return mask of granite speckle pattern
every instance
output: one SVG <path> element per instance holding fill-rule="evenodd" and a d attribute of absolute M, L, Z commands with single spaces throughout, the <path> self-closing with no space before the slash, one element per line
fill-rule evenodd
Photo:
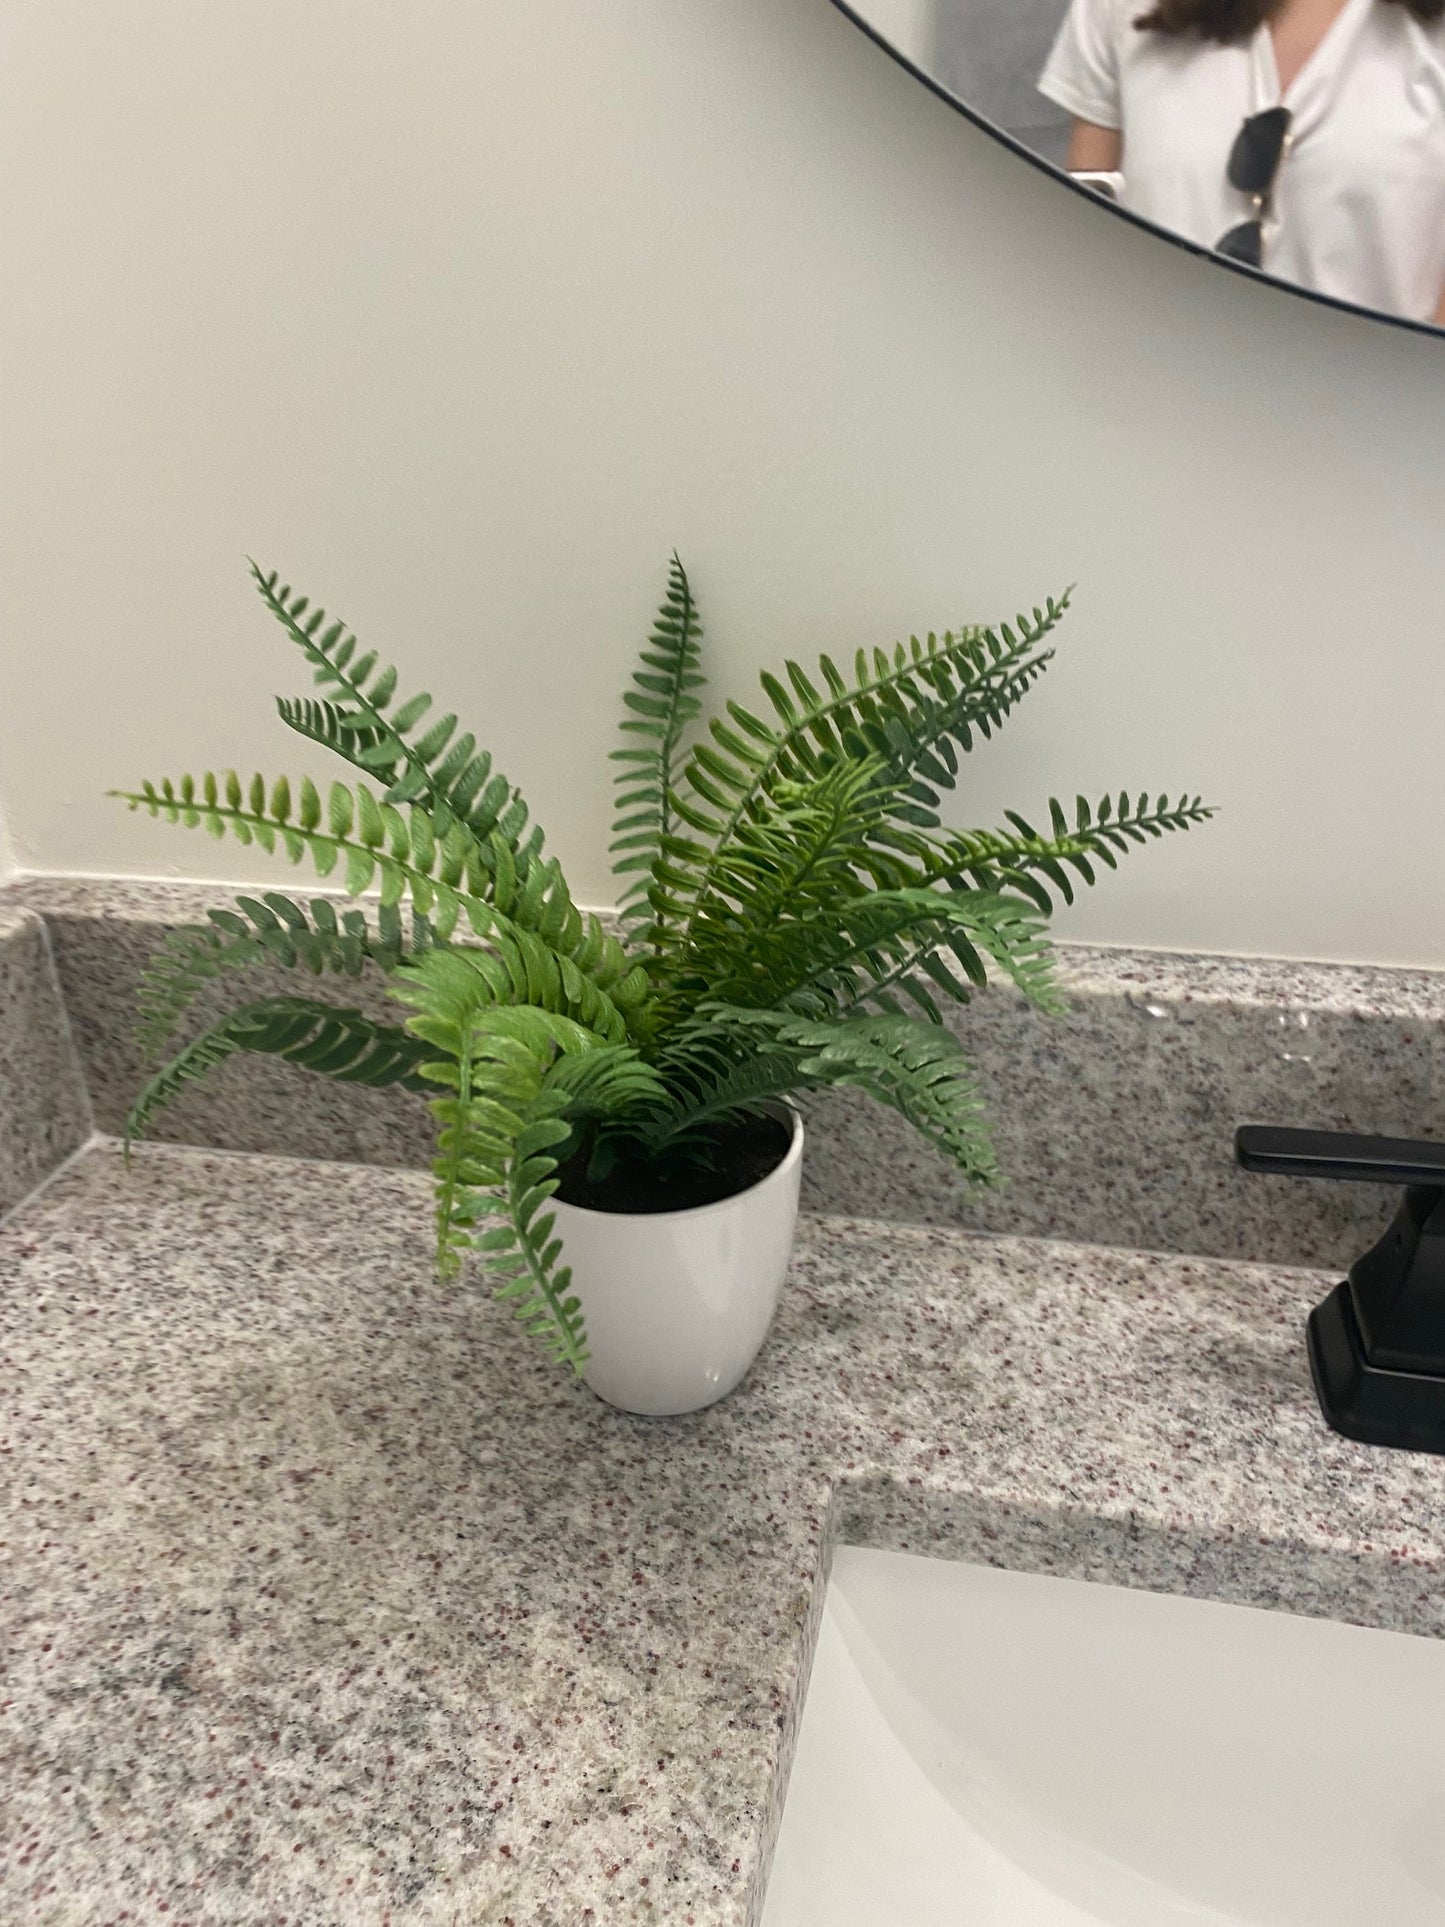
<path fill-rule="evenodd" d="M 976 1061 L 993 1120 L 1006 1187 L 972 1196 L 955 1171 L 894 1116 L 856 1092 L 827 1094 L 812 1103 L 804 1198 L 808 1210 L 1343 1270 L 1378 1236 L 1395 1203 L 1383 1189 L 1243 1176 L 1232 1165 L 1232 1134 L 1238 1122 L 1271 1122 L 1445 1139 L 1445 972 L 1095 950 L 1062 944 L 1059 961 L 1072 1008 L 1062 1019 L 1043 1018 L 1006 987 L 995 987 L 949 1018 Z M 143 1073 L 129 1037 L 136 979 L 167 928 L 201 919 L 232 892 L 206 885 L 35 877 L 3 893 L 45 915 L 100 1129 L 117 1132 Z M 156 1127 L 163 1141 L 418 1168 L 429 1156 L 430 1124 L 420 1097 L 348 1090 L 265 1061 L 240 1058 L 181 1100 Z M 198 1018 L 242 995 L 295 988 L 295 978 L 258 971 L 224 985 L 198 1007 Z M 381 1010 L 379 991 L 337 978 L 306 982 L 318 995 Z"/>
<path fill-rule="evenodd" d="M 811 1154 L 804 1181 L 805 1207 L 986 1230 L 1343 1270 L 1378 1237 L 1398 1201 L 1386 1188 L 1247 1176 L 1234 1167 L 1232 1141 L 1238 1123 L 1263 1122 L 1445 1140 L 1445 972 L 1376 970 L 1060 948 L 1061 978 L 1072 1007 L 1061 1019 L 1042 1018 L 1009 988 L 996 988 L 949 1018 L 977 1065 L 1007 1183 L 1002 1189 L 971 1194 L 956 1172 L 891 1115 L 854 1093 L 827 1094 L 812 1105 Z"/>
<path fill-rule="evenodd" d="M 12 1208 L 86 1140 L 92 1130 L 87 1097 L 50 954 L 45 927 L 40 917 L 0 897 L 0 1214 Z"/>
<path fill-rule="evenodd" d="M 831 1218 L 804 1222 L 775 1334 L 737 1395 L 692 1419 L 651 1423 L 617 1414 L 550 1369 L 492 1300 L 434 1283 L 425 1260 L 427 1185 L 418 1175 L 147 1147 L 126 1172 L 112 1146 L 96 1146 L 0 1229 L 6 1681 L 0 1917 L 48 1925 L 156 1917 L 172 1922 L 627 1923 L 738 1927 L 756 1921 L 833 1536 L 1445 1633 L 1445 1462 L 1354 1447 L 1323 1429 L 1307 1383 L 1300 1322 L 1327 1282 L 1317 1275 Z"/>

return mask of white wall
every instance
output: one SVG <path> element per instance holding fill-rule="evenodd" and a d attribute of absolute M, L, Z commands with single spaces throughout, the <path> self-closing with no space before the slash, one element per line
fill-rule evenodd
<path fill-rule="evenodd" d="M 899 51 L 922 66 L 928 66 L 932 47 L 937 0 L 855 0 L 855 10 Z"/>
<path fill-rule="evenodd" d="M 301 677 L 243 580 L 244 550 L 282 567 L 469 714 L 534 801 L 584 900 L 607 900 L 604 758 L 617 696 L 675 543 L 696 575 L 720 681 L 744 690 L 759 663 L 1007 610 L 1078 581 L 1061 660 L 1000 743 L 979 754 L 967 816 L 1120 784 L 1201 788 L 1225 810 L 1209 829 L 1140 856 L 1059 927 L 1077 937 L 1248 952 L 1445 963 L 1445 767 L 1439 663 L 1445 651 L 1445 344 L 1310 307 L 1174 252 L 1035 174 L 932 99 L 822 0 L 211 0 L 10 0 L 1 29 L 6 493 L 0 780 L 21 864 L 43 870 L 256 877 L 248 854 L 123 814 L 102 789 L 197 764 L 314 764 L 268 710 Z"/>

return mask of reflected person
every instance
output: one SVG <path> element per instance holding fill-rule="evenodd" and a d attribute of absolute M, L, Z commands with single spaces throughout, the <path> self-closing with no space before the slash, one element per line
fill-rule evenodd
<path fill-rule="evenodd" d="M 1445 326 L 1445 0 L 1156 0 L 1072 0 L 1039 82 L 1039 90 L 1073 116 L 1069 170 L 1123 173 L 1120 204 L 1198 243 L 1297 284 L 1372 309 Z"/>

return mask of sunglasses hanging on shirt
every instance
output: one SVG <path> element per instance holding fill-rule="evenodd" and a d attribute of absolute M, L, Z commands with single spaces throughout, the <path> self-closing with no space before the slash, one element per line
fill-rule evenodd
<path fill-rule="evenodd" d="M 1231 228 L 1216 244 L 1214 252 L 1259 270 L 1263 264 L 1265 222 L 1269 215 L 1275 187 L 1289 144 L 1292 115 L 1290 109 L 1277 105 L 1245 119 L 1233 144 L 1227 165 L 1227 176 L 1230 186 L 1255 200 L 1255 216 Z"/>

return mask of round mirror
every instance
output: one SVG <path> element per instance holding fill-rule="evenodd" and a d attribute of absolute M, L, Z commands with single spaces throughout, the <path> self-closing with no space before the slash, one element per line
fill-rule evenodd
<path fill-rule="evenodd" d="M 844 12 L 970 118 L 1077 189 L 1182 245 L 1310 296 L 1410 327 L 1445 328 L 1445 0 L 834 0 Z"/>

